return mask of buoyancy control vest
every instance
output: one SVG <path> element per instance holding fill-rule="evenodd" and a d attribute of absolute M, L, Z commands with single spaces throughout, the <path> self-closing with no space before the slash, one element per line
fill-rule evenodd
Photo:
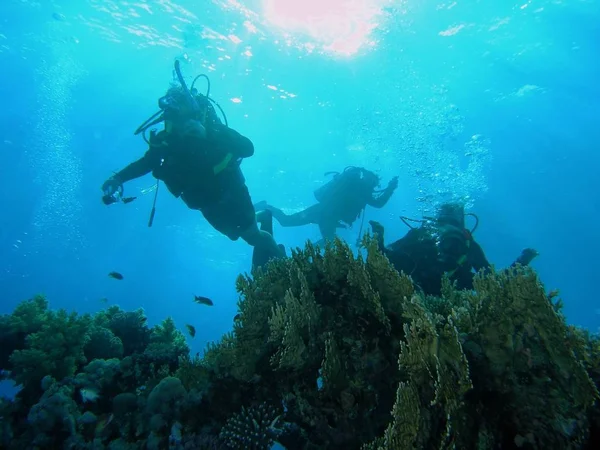
<path fill-rule="evenodd" d="M 362 188 L 372 190 L 374 186 L 372 180 L 378 178 L 376 174 L 363 168 L 352 166 L 348 166 L 341 172 L 327 172 L 324 176 L 333 175 L 333 178 L 313 192 L 316 200 L 320 203 L 328 203 L 338 196 L 346 194 L 350 194 L 354 191 L 360 191 Z"/>

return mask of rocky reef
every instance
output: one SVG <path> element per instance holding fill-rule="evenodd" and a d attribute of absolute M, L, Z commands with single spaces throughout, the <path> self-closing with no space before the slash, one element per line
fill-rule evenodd
<path fill-rule="evenodd" d="M 232 331 L 207 348 L 203 356 L 191 358 L 183 336 L 169 317 L 159 326 L 148 327 L 143 311 L 126 312 L 115 306 L 92 316 L 50 310 L 44 297 L 36 297 L 19 305 L 12 314 L 0 317 L 0 370 L 22 387 L 15 399 L 0 401 L 0 449 L 269 449 L 276 441 L 289 450 L 330 449 L 575 449 L 600 448 L 600 412 L 597 387 L 600 382 L 600 338 L 566 323 L 558 298 L 547 293 L 533 270 L 520 267 L 476 277 L 473 291 L 459 291 L 444 279 L 441 297 L 427 297 L 416 291 L 409 277 L 394 270 L 371 237 L 364 240 L 365 256 L 356 257 L 340 239 L 321 249 L 309 245 L 293 252 L 291 257 L 269 263 L 264 269 L 238 278 L 239 310 Z"/>

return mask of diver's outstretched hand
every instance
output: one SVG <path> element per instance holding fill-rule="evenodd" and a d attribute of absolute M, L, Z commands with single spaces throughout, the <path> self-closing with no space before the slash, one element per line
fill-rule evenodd
<path fill-rule="evenodd" d="M 123 190 L 123 185 L 121 181 L 115 177 L 111 177 L 104 182 L 101 188 L 102 192 L 103 190 L 104 195 L 112 195 L 115 193 Z"/>
<path fill-rule="evenodd" d="M 388 184 L 388 189 L 393 190 L 394 190 L 398 187 L 399 181 L 398 182 L 399 178 L 400 177 L 396 176 L 392 178 Z"/>
<path fill-rule="evenodd" d="M 521 254 L 517 260 L 517 263 L 522 264 L 520 265 L 526 266 L 534 259 L 539 255 L 538 251 L 532 248 L 525 248 L 521 253 Z"/>
<path fill-rule="evenodd" d="M 124 191 L 122 182 L 116 177 L 111 177 L 103 183 L 101 188 L 103 192 L 102 201 L 107 206 L 119 201 L 122 196 Z M 130 202 L 136 198 L 127 198 L 126 203 Z"/>

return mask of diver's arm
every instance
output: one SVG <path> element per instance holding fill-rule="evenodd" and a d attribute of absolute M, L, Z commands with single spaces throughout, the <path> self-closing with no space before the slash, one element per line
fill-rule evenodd
<path fill-rule="evenodd" d="M 212 137 L 218 144 L 220 146 L 238 158 L 247 158 L 253 156 L 254 152 L 254 146 L 251 140 L 232 129 L 223 125 L 217 126 Z"/>
<path fill-rule="evenodd" d="M 367 204 L 378 209 L 384 207 L 390 199 L 396 189 L 398 185 L 398 177 L 394 177 L 389 183 L 385 190 L 377 196 L 373 196 L 368 200 Z"/>
<path fill-rule="evenodd" d="M 120 171 L 115 174 L 113 178 L 117 179 L 120 183 L 124 183 L 133 179 L 138 178 L 151 172 L 153 167 L 152 161 L 147 152 L 143 157 L 136 161 L 130 164 Z"/>
<path fill-rule="evenodd" d="M 385 189 L 379 196 L 375 197 L 371 197 L 371 199 L 367 202 L 369 206 L 371 206 L 379 209 L 383 207 L 390 199 L 394 191 L 389 189 Z"/>

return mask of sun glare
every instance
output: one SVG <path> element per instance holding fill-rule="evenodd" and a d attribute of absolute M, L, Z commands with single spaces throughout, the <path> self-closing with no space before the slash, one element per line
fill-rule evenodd
<path fill-rule="evenodd" d="M 372 33 L 381 18 L 383 0 L 263 0 L 263 15 L 268 22 L 290 34 L 301 34 L 309 36 L 314 42 L 306 44 L 315 44 L 326 51 L 348 56 L 353 55 L 363 48 L 373 46 L 375 42 Z"/>

